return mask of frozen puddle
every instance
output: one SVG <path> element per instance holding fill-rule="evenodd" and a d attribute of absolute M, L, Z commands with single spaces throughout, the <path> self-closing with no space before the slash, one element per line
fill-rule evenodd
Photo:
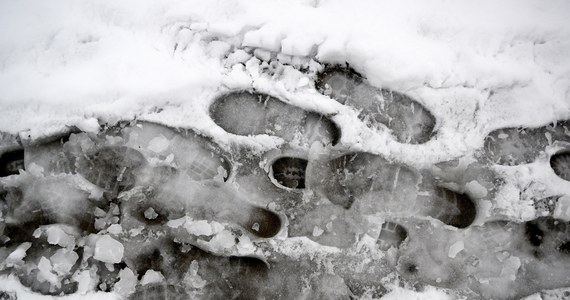
<path fill-rule="evenodd" d="M 279 98 L 255 91 L 238 90 L 214 98 L 208 111 L 213 123 L 231 137 L 241 137 L 224 144 L 190 130 L 141 121 L 120 122 L 93 134 L 76 130 L 62 136 L 31 142 L 3 134 L 0 160 L 1 272 L 29 288 L 30 293 L 49 295 L 83 295 L 96 292 L 112 292 L 124 299 L 349 299 L 384 296 L 396 284 L 420 291 L 429 286 L 448 289 L 460 297 L 471 299 L 513 299 L 570 286 L 570 225 L 567 221 L 569 200 L 563 195 L 533 197 L 533 209 L 542 211 L 542 217 L 518 222 L 503 218 L 500 209 L 491 210 L 508 185 L 503 175 L 513 166 L 546 162 L 557 179 L 570 181 L 570 158 L 566 123 L 534 129 L 500 129 L 489 134 L 481 151 L 481 160 L 447 162 L 429 167 L 413 166 L 343 144 L 341 130 L 332 117 L 305 110 Z M 373 131 L 387 130 L 400 145 L 417 147 L 437 137 L 436 119 L 424 106 L 404 93 L 376 88 L 348 67 L 326 67 L 316 76 L 315 91 L 353 111 Z M 263 153 L 251 151 L 251 146 L 239 142 L 264 136 L 281 138 L 285 143 Z M 0 291 L 0 299 L 17 299 L 15 291 Z"/>

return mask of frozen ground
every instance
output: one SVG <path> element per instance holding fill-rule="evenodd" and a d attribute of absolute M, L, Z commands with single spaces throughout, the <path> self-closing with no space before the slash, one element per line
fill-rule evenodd
<path fill-rule="evenodd" d="M 154 295 L 165 295 L 160 299 L 215 298 L 349 299 L 354 298 L 411 299 L 563 299 L 570 294 L 570 129 L 566 120 L 570 119 L 570 3 L 566 1 L 358 1 L 106 1 L 0 1 L 0 243 L 0 299 L 49 299 L 48 295 L 62 295 L 61 299 L 149 299 Z"/>

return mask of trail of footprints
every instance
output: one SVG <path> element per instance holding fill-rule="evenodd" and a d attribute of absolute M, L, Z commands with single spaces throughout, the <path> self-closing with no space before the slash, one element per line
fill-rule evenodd
<path fill-rule="evenodd" d="M 478 226 L 472 225 L 477 216 L 478 200 L 456 188 L 466 183 L 464 179 L 446 180 L 431 170 L 420 170 L 368 153 L 347 151 L 340 142 L 342 132 L 330 118 L 285 103 L 280 99 L 251 91 L 235 91 L 216 98 L 209 110 L 213 121 L 228 133 L 244 136 L 266 134 L 283 138 L 286 142 L 280 149 L 257 155 L 236 144 L 230 152 L 194 132 L 147 122 L 122 122 L 106 128 L 99 134 L 76 132 L 49 142 L 28 145 L 12 136 L 4 135 L 0 163 L 0 210 L 1 272 L 16 274 L 22 284 L 41 294 L 62 295 L 79 291 L 79 277 L 86 272 L 97 281 L 91 288 L 104 291 L 121 290 L 129 274 L 138 282 L 128 299 L 260 299 L 291 299 L 305 297 L 312 299 L 350 299 L 368 295 L 380 297 L 387 291 L 379 279 L 395 273 L 404 284 L 420 289 L 423 284 L 452 288 L 470 298 L 510 299 L 570 284 L 570 224 L 547 216 L 522 224 L 498 220 Z M 374 87 L 348 67 L 326 67 L 314 85 L 319 92 L 359 112 L 359 118 L 372 128 L 389 131 L 399 143 L 422 144 L 435 137 L 435 119 L 428 110 L 405 94 Z M 503 129 L 490 133 L 482 150 L 490 164 L 516 165 L 533 162 L 548 145 L 553 173 L 570 181 L 570 152 L 565 152 L 570 137 L 566 123 L 535 129 Z M 317 260 L 303 256 L 291 259 L 268 241 L 280 240 L 304 236 L 322 245 L 341 248 L 341 253 L 324 255 L 335 266 L 333 274 L 322 271 Z M 124 246 L 124 257 L 116 262 L 104 262 L 93 252 L 98 241 L 107 234 Z M 367 236 L 374 239 L 376 251 L 385 254 L 362 265 L 362 258 L 350 251 Z M 309 160 L 309 146 L 319 142 L 329 153 Z M 251 255 L 251 247 L 267 250 L 264 256 Z"/>

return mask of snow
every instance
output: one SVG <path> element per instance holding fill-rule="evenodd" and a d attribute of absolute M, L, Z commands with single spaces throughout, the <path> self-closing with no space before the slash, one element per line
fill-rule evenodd
<path fill-rule="evenodd" d="M 503 127 L 536 126 L 570 118 L 570 29 L 570 2 L 562 0 L 448 1 L 443 0 L 413 1 L 284 0 L 186 1 L 85 1 L 59 0 L 48 3 L 29 0 L 0 2 L 0 101 L 0 132 L 15 134 L 26 143 L 76 128 L 87 133 L 99 133 L 101 124 L 128 119 L 150 120 L 173 127 L 191 128 L 217 142 L 226 150 L 240 144 L 253 153 L 280 148 L 302 145 L 298 137 L 275 137 L 262 126 L 257 136 L 243 137 L 228 133 L 208 116 L 210 104 L 219 96 L 235 90 L 253 89 L 295 106 L 330 117 L 342 130 L 341 140 L 347 149 L 383 155 L 386 159 L 420 168 L 454 160 L 475 160 L 489 132 Z M 368 127 L 358 107 L 347 107 L 316 91 L 313 82 L 325 63 L 349 64 L 374 86 L 407 93 L 433 114 L 438 137 L 414 146 L 398 143 L 390 132 Z M 570 194 L 570 185 L 552 173 L 545 156 L 525 166 L 499 166 L 492 168 L 504 181 L 499 191 L 490 190 L 485 180 L 469 177 L 463 186 L 468 195 L 477 199 L 476 226 L 495 220 L 528 221 L 538 216 L 531 197 Z M 103 200 L 103 191 L 79 176 L 69 176 L 67 182 L 83 182 L 79 190 L 45 179 L 47 168 L 33 163 L 16 179 L 6 179 L 6 186 L 19 186 L 38 180 L 26 194 L 41 194 L 43 203 L 55 204 L 58 220 L 86 208 L 60 204 Z M 198 238 L 210 251 L 235 251 L 242 256 L 258 250 L 247 234 L 237 235 L 228 224 L 187 217 L 169 221 L 168 226 Z M 64 247 L 48 258 L 42 256 L 38 266 L 42 278 L 51 282 L 69 270 L 78 257 L 71 249 L 77 245 L 76 234 L 60 226 L 47 226 L 38 231 L 36 237 L 47 237 L 48 244 Z M 123 243 L 114 238 L 124 232 L 117 215 L 94 207 L 96 229 L 105 229 L 109 235 L 96 236 L 92 257 L 107 264 L 120 263 L 125 256 Z M 275 246 L 275 251 L 298 258 L 307 253 L 337 253 L 340 248 L 324 246 L 306 238 L 278 237 L 293 240 Z M 421 292 L 395 287 L 384 299 L 451 299 L 447 293 L 428 286 Z M 171 164 L 180 157 L 160 157 L 174 146 L 163 134 L 148 140 L 145 149 L 156 154 L 150 165 Z M 500 276 L 515 281 L 526 258 L 512 256 L 504 260 Z M 136 275 L 128 268 L 121 270 L 115 292 L 126 296 L 136 286 Z M 469 240 L 442 245 L 444 255 L 457 260 L 472 249 Z M 324 219 L 321 225 L 311 225 L 306 236 L 325 239 L 341 226 Z M 22 243 L 7 256 L 2 265 L 21 265 L 32 243 Z M 558 197 L 551 216 L 570 222 L 570 197 Z M 220 193 L 212 202 L 197 203 L 222 215 L 224 206 L 235 203 L 226 194 Z M 241 126 L 244 119 L 255 119 L 261 113 L 241 107 L 233 113 Z M 84 153 L 96 145 L 84 135 L 71 136 Z M 239 220 L 250 203 L 265 199 L 246 199 L 228 220 Z M 192 287 L 201 288 L 204 284 L 194 263 L 189 276 Z M 90 287 L 89 274 L 82 271 L 79 292 L 85 294 Z M 291 114 L 288 121 L 274 128 L 276 132 L 289 130 L 299 114 Z M 132 236 L 145 235 L 148 227 L 124 227 Z M 308 158 L 317 159 L 325 148 L 313 143 Z M 158 220 L 159 214 L 151 206 L 142 213 L 147 220 Z M 190 196 L 211 189 L 197 186 L 183 188 Z M 158 273 L 149 273 L 142 280 L 148 283 L 159 280 Z M 218 167 L 217 181 L 222 183 L 228 170 Z M 261 225 L 255 222 L 246 228 L 259 233 Z M 512 136 L 502 133 L 497 138 L 507 140 Z M 114 297 L 111 293 L 87 297 Z M 371 94 L 363 93 L 360 98 L 369 99 Z M 330 240 L 343 241 L 340 234 Z"/>
<path fill-rule="evenodd" d="M 396 300 L 400 299 L 419 300 L 430 300 L 434 299 L 447 300 L 451 300 L 455 298 L 443 291 L 434 288 L 429 286 L 422 292 L 417 292 L 408 290 L 400 287 L 396 287 L 383 297 L 381 298 L 384 300 Z"/>
<path fill-rule="evenodd" d="M 97 238 L 95 245 L 94 253 L 93 257 L 98 260 L 107 263 L 118 263 L 122 260 L 124 252 L 124 248 L 121 242 L 118 241 L 107 235 L 104 235 Z"/>

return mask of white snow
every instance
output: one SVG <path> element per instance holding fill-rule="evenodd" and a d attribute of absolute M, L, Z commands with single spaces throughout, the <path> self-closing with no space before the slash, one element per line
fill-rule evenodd
<path fill-rule="evenodd" d="M 496 128 L 518 126 L 537 126 L 570 117 L 570 2 L 563 0 L 448 1 L 444 0 L 411 1 L 286 0 L 184 1 L 180 0 L 154 1 L 84 1 L 62 0 L 48 1 L 0 1 L 0 124 L 0 131 L 17 134 L 25 139 L 38 139 L 74 126 L 86 132 L 98 132 L 100 123 L 136 118 L 194 129 L 227 145 L 238 140 L 256 150 L 266 150 L 280 145 L 284 141 L 273 137 L 240 138 L 225 133 L 209 119 L 207 107 L 216 96 L 233 89 L 255 89 L 284 99 L 297 106 L 333 116 L 343 131 L 342 140 L 352 149 L 382 154 L 394 160 L 419 166 L 470 155 L 478 149 L 487 133 Z M 433 113 L 438 121 L 438 139 L 410 148 L 393 142 L 388 135 L 371 132 L 357 117 L 355 112 L 314 91 L 312 81 L 322 63 L 346 63 L 362 74 L 373 84 L 409 93 Z M 514 220 L 528 220 L 536 215 L 529 201 L 517 201 L 521 186 L 529 186 L 545 193 L 558 194 L 568 192 L 570 188 L 554 179 L 546 165 L 538 163 L 532 166 L 496 169 L 508 179 L 493 201 L 480 200 L 477 225 L 497 215 Z M 224 249 L 236 246 L 241 254 L 255 248 L 246 236 L 236 245 L 234 235 L 219 223 L 184 218 L 167 223 L 172 227 L 183 226 L 190 234 L 213 237 L 208 243 L 211 248 Z M 121 243 L 107 234 L 95 240 L 94 258 L 106 263 L 121 263 L 124 249 Z M 61 249 L 49 259 L 42 258 L 39 265 L 43 279 L 53 280 L 54 272 L 63 274 L 74 260 L 73 252 Z M 422 293 L 395 287 L 384 299 L 451 299 L 446 293 L 428 286 Z M 303 239 L 292 239 L 283 246 L 293 256 L 311 252 L 337 251 Z M 68 248 L 75 246 L 75 238 L 60 227 L 50 227 L 45 231 L 50 244 Z M 21 264 L 31 243 L 23 243 L 3 261 L 6 266 Z M 558 200 L 553 216 L 570 221 L 570 198 L 563 197 Z M 133 286 L 132 270 L 124 269 L 117 291 L 125 295 Z M 509 257 L 501 275 L 513 279 L 520 266 L 519 258 Z M 170 147 L 169 141 L 161 136 L 150 141 L 148 149 L 159 154 Z M 281 68 L 281 73 L 268 75 L 261 72 L 268 60 L 291 64 Z M 474 197 L 487 197 L 487 189 L 475 180 L 465 186 Z M 448 256 L 454 259 L 465 247 L 460 240 L 449 247 Z M 102 198 L 102 192 L 84 182 L 84 191 L 89 191 L 93 199 Z M 43 176 L 41 167 L 31 165 L 28 171 L 33 176 Z M 81 273 L 80 291 L 87 291 L 87 273 Z M 106 231 L 115 235 L 122 232 L 120 225 L 111 225 Z M 319 237 L 325 230 L 315 226 L 311 235 Z M 113 294 L 94 294 L 91 298 L 112 298 Z M 143 227 L 129 230 L 133 236 L 143 232 Z M 293 66 L 303 66 L 309 74 L 297 71 Z M 30 298 L 29 293 L 20 291 L 21 298 Z M 59 190 L 48 182 L 46 190 Z M 157 212 L 150 211 L 144 215 L 153 218 Z M 106 212 L 96 210 L 96 215 L 102 218 Z M 60 194 L 51 198 L 59 202 Z"/>
<path fill-rule="evenodd" d="M 107 235 L 99 236 L 95 244 L 94 255 L 92 256 L 96 259 L 103 262 L 112 264 L 121 262 L 124 252 L 124 246 L 118 241 Z"/>

